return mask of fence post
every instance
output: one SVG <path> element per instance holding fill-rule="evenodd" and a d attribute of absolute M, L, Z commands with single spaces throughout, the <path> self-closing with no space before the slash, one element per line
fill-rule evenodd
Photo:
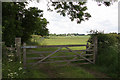
<path fill-rule="evenodd" d="M 23 61 L 24 69 L 26 69 L 26 48 L 23 48 Z M 26 46 L 26 42 L 25 44 L 24 42 L 23 47 Z"/>
<path fill-rule="evenodd" d="M 94 51 L 93 60 L 94 64 L 95 64 L 97 56 L 97 37 L 95 37 L 94 40 Z"/>
<path fill-rule="evenodd" d="M 15 38 L 15 46 L 17 51 L 17 55 L 19 58 L 21 62 L 21 38 Z"/>

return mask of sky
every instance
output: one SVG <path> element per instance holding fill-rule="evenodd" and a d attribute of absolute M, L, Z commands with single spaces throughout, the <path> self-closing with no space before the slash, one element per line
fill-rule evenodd
<path fill-rule="evenodd" d="M 117 32 L 118 32 L 118 2 L 113 3 L 111 6 L 107 7 L 103 4 L 100 6 L 98 6 L 98 3 L 94 1 L 90 0 L 87 1 L 86 5 L 88 9 L 88 10 L 86 11 L 90 13 L 92 17 L 87 21 L 83 21 L 81 24 L 77 24 L 77 22 L 75 21 L 72 22 L 67 16 L 65 17 L 64 17 L 58 13 L 56 13 L 56 11 L 51 12 L 47 11 L 47 1 L 45 0 L 41 0 L 40 3 L 34 2 L 30 2 L 28 6 L 29 7 L 39 7 L 37 8 L 43 10 L 44 15 L 43 13 L 44 18 L 45 18 L 49 21 L 49 25 L 48 23 L 47 28 L 48 28 L 50 33 L 62 34 L 67 33 L 75 33 L 84 34 L 88 34 L 89 31 L 92 30 L 104 31 L 104 33 Z"/>

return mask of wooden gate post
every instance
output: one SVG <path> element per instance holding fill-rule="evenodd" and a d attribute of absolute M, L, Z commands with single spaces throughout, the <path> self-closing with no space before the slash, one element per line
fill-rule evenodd
<path fill-rule="evenodd" d="M 21 38 L 15 38 L 15 46 L 17 51 L 17 55 L 19 58 L 21 62 Z"/>
<path fill-rule="evenodd" d="M 94 46 L 94 54 L 93 52 L 94 56 L 93 54 L 93 60 L 94 64 L 95 64 L 97 56 L 97 35 L 94 39 L 94 44 L 93 42 Z"/>
<path fill-rule="evenodd" d="M 23 48 L 23 61 L 24 69 L 26 69 L 26 48 Z M 26 46 L 26 42 L 25 44 L 24 42 L 23 47 Z"/>

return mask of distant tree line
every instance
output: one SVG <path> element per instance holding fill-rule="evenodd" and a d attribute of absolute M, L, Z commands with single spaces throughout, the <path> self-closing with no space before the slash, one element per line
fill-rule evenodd
<path fill-rule="evenodd" d="M 49 34 L 49 36 L 85 36 L 85 34 L 79 34 L 79 33 L 66 33 L 66 34 L 64 33 L 64 34 L 56 34 L 56 33 L 51 34 L 53 33 Z M 95 32 L 94 30 L 91 30 L 89 33 L 89 34 L 86 34 L 86 35 L 89 35 L 90 36 L 90 35 L 93 35 L 93 33 L 90 32 L 94 32 L 94 34 L 98 33 L 97 29 Z M 116 32 L 113 32 L 108 34 L 117 34 Z M 104 33 L 104 31 L 101 32 L 100 33 Z M 119 34 L 119 33 L 118 33 Z"/>
<path fill-rule="evenodd" d="M 84 36 L 85 34 L 73 33 L 63 34 L 59 34 L 53 33 L 55 34 L 49 34 L 49 36 Z"/>

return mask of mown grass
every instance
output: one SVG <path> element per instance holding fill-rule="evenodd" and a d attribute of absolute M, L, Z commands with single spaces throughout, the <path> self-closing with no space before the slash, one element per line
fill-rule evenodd
<path fill-rule="evenodd" d="M 40 36 L 35 36 L 30 40 L 33 42 L 37 42 L 38 45 L 69 45 L 82 44 L 87 44 L 87 42 L 90 36 L 53 36 L 45 38 L 41 38 Z M 76 50 L 84 49 L 87 47 L 71 47 L 71 49 Z M 65 49 L 64 47 L 63 49 Z"/>
<path fill-rule="evenodd" d="M 55 64 L 57 63 L 46 64 L 36 65 L 40 67 L 36 67 L 41 70 L 39 71 L 33 70 L 32 72 L 30 69 L 30 71 L 32 74 L 32 76 L 30 77 L 34 78 L 32 77 L 37 78 L 35 77 L 39 78 L 37 77 L 42 78 L 46 78 L 44 77 L 49 78 L 93 78 L 95 77 L 91 74 L 85 71 L 79 67 L 69 65 L 67 66 L 59 67 L 56 65 L 62 65 L 66 63 L 64 62 L 65 63 L 61 63 Z M 35 45 L 64 45 L 79 44 L 86 44 L 89 37 L 90 36 L 86 36 L 70 37 L 50 37 L 43 39 L 42 39 L 38 36 L 35 37 L 30 40 L 34 43 L 34 42 L 38 44 Z M 38 49 L 33 49 L 31 50 L 38 51 L 54 51 L 58 49 L 59 48 L 40 48 Z M 55 56 L 70 55 L 75 55 L 75 54 L 70 52 L 64 53 L 59 52 L 51 56 Z M 86 49 L 86 47 L 73 47 L 70 49 L 77 50 Z M 64 60 L 68 59 L 68 60 L 73 58 L 73 57 L 71 58 L 57 58 L 53 59 L 53 61 L 56 60 L 62 60 L 66 59 Z M 30 54 L 26 56 L 30 57 L 34 57 L 32 56 L 37 57 L 41 55 Z M 28 62 L 35 62 L 39 60 L 37 60 L 28 60 Z M 46 54 L 48 53 L 44 54 L 41 54 L 45 56 L 46 55 L 50 54 L 51 53 Z M 64 47 L 62 50 L 66 50 Z M 29 53 L 29 50 L 28 51 Z M 38 75 L 39 74 L 41 75 Z"/>
<path fill-rule="evenodd" d="M 45 39 L 45 43 L 48 45 L 65 45 L 78 44 L 86 44 L 87 40 L 88 40 L 89 36 L 77 36 L 71 37 L 68 36 L 64 37 L 52 37 L 54 38 L 50 37 L 49 39 Z"/>
<path fill-rule="evenodd" d="M 49 45 L 64 45 L 77 44 L 86 44 L 87 41 L 90 36 L 57 36 L 53 37 L 52 35 L 52 37 L 42 38 L 39 36 L 35 36 L 37 37 L 34 37 L 30 40 L 33 42 L 37 42 L 38 44 Z"/>

